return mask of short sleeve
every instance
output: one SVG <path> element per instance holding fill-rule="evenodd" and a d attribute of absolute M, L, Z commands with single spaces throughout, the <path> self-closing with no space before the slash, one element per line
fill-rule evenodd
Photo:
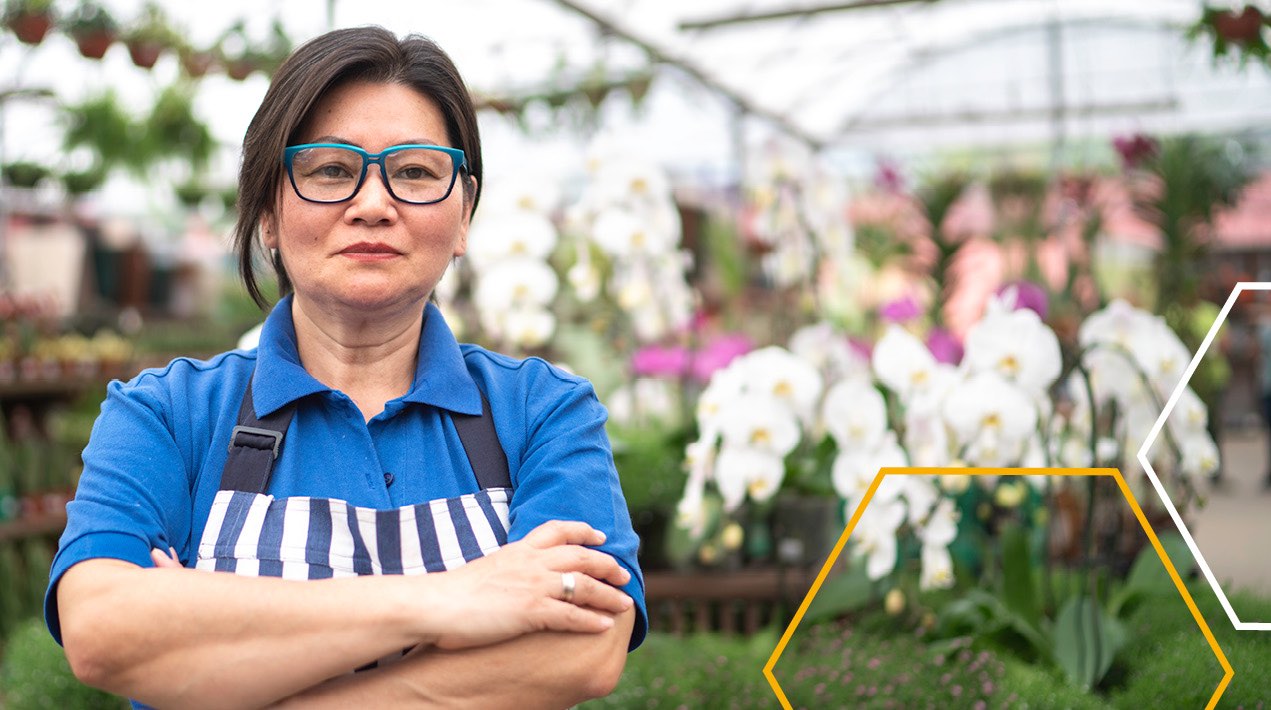
<path fill-rule="evenodd" d="M 175 442 L 164 405 L 165 393 L 155 377 L 143 375 L 132 383 L 112 382 L 83 456 L 84 468 L 73 499 L 67 506 L 67 524 L 52 564 L 45 602 L 45 620 L 54 638 L 61 642 L 60 625 L 56 594 L 57 584 L 68 569 L 79 562 L 97 558 L 119 559 L 145 567 L 151 567 L 150 549 L 185 548 L 190 534 L 192 504 L 187 466 Z"/>
<path fill-rule="evenodd" d="M 551 372 L 542 377 L 552 381 L 541 387 L 531 385 L 527 406 L 525 449 L 519 467 L 513 467 L 513 494 L 510 509 L 510 540 L 521 539 L 540 524 L 552 520 L 581 520 L 606 533 L 606 543 L 599 548 L 611 555 L 631 573 L 631 581 L 622 588 L 634 599 L 637 616 L 629 648 L 634 649 L 643 641 L 648 625 L 643 578 L 637 560 L 638 542 L 621 488 L 605 426 L 607 413 L 590 384 L 577 378 L 559 379 Z"/>

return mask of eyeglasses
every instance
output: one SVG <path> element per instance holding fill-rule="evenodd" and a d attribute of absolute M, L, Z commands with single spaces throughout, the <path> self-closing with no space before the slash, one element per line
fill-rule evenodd
<path fill-rule="evenodd" d="M 377 164 L 389 194 L 395 199 L 406 203 L 423 205 L 443 201 L 450 195 L 458 174 L 464 166 L 465 156 L 461 149 L 430 145 L 397 145 L 373 154 L 355 146 L 340 144 L 318 143 L 286 147 L 284 161 L 293 189 L 302 200 L 319 203 L 337 203 L 351 200 L 364 184 L 370 164 Z"/>

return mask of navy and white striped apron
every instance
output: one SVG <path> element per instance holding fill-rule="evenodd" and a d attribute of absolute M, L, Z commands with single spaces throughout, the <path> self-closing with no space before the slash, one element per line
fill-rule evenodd
<path fill-rule="evenodd" d="M 475 493 L 386 510 L 353 506 L 342 500 L 310 497 L 275 498 L 265 492 L 294 409 L 294 403 L 263 419 L 256 419 L 249 382 L 232 436 L 222 479 L 197 550 L 196 569 L 301 580 L 376 574 L 419 574 L 452 570 L 490 553 L 507 543 L 511 487 L 506 458 L 497 438 L 487 399 L 483 395 L 481 416 L 450 414 L 481 489 Z"/>

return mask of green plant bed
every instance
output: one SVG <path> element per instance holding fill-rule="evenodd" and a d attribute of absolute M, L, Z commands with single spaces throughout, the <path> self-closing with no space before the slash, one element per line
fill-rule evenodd
<path fill-rule="evenodd" d="M 92 710 L 127 707 L 122 699 L 83 685 L 73 676 L 62 650 L 51 638 L 41 619 L 35 618 L 21 624 L 4 644 L 3 655 L 0 659 L 0 706 L 13 710 L 56 708 L 60 710 Z"/>
<path fill-rule="evenodd" d="M 1101 693 L 1090 693 L 1072 685 L 1058 669 L 1025 661 L 1015 655 L 976 645 L 967 638 L 929 644 L 921 632 L 897 629 L 897 621 L 878 610 L 864 612 L 849 620 L 800 626 L 774 670 L 793 707 L 982 707 L 1099 709 L 1108 708 L 1205 707 L 1221 679 L 1223 672 L 1181 596 L 1157 596 L 1140 604 L 1126 619 L 1130 638 Z M 590 708 L 773 707 L 776 699 L 761 672 L 778 640 L 774 631 L 746 639 L 707 634 L 680 638 L 654 633 L 629 659 L 621 683 L 610 697 L 583 705 Z M 1236 673 L 1218 708 L 1254 708 L 1271 706 L 1271 634 L 1234 631 L 1208 585 L 1196 580 L 1188 588 Z M 1231 602 L 1247 611 L 1247 619 L 1271 620 L 1271 598 L 1237 592 Z"/>

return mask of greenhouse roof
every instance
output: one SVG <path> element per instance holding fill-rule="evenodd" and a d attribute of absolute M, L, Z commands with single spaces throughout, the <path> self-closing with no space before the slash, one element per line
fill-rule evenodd
<path fill-rule="evenodd" d="M 1126 133 L 1229 132 L 1257 130 L 1271 120 L 1271 71 L 1214 62 L 1205 43 L 1188 41 L 1184 32 L 1202 13 L 1198 0 L 820 0 L 469 0 L 451 3 L 401 3 L 390 0 L 222 0 L 216 3 L 161 3 L 194 44 L 208 46 L 239 17 L 254 37 L 265 37 L 275 16 L 298 42 L 334 26 L 376 24 L 431 36 L 450 52 L 476 94 L 482 97 L 534 98 L 600 80 L 615 84 L 652 70 L 654 87 L 638 110 L 614 98 L 583 121 L 563 120 L 541 102 L 526 101 L 515 121 L 483 115 L 483 131 L 498 154 L 551 154 L 606 132 L 620 134 L 681 174 L 734 175 L 739 152 L 777 132 L 823 149 L 841 167 L 872 165 L 878 155 L 915 159 L 950 150 L 1018 150 L 1021 145 L 1052 157 L 1099 149 L 1106 159 L 1108 137 Z M 0 73 L 9 87 L 48 87 L 67 102 L 108 84 L 139 106 L 178 74 L 174 58 L 163 59 L 152 73 L 134 68 L 120 46 L 99 63 L 80 59 L 68 39 L 59 36 L 32 50 L 11 41 L 0 45 Z M 267 82 L 258 74 L 241 83 L 217 75 L 202 80 L 196 106 L 227 150 L 237 145 Z M 56 142 L 38 138 L 49 131 L 50 115 L 15 109 L 5 115 L 4 156 L 56 152 Z M 108 0 L 105 4 L 124 22 L 140 13 L 142 0 Z M 237 153 L 230 149 L 218 172 L 231 177 Z"/>

